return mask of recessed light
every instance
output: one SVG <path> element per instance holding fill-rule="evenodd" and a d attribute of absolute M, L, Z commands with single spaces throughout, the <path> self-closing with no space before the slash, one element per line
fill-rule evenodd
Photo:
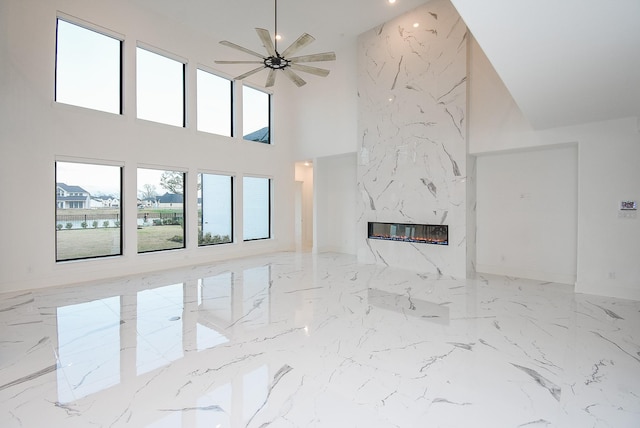
<path fill-rule="evenodd" d="M 276 40 L 281 40 L 282 38 L 283 37 L 279 34 L 278 33 L 275 37 Z"/>
<path fill-rule="evenodd" d="M 393 4 L 397 1 L 395 0 L 388 0 L 388 3 Z"/>
<path fill-rule="evenodd" d="M 418 28 L 419 27 L 419 23 L 417 22 L 413 24 L 414 29 L 415 28 Z"/>

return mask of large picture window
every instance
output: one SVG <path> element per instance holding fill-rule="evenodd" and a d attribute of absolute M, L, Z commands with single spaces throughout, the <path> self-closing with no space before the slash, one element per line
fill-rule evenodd
<path fill-rule="evenodd" d="M 200 214 L 199 219 L 199 246 L 233 242 L 233 177 L 225 175 L 209 174 L 202 173 L 198 175 L 199 201 Z"/>
<path fill-rule="evenodd" d="M 271 196 L 271 180 L 267 178 L 249 177 L 243 177 L 243 236 L 245 241 L 270 238 Z"/>
<path fill-rule="evenodd" d="M 184 127 L 186 122 L 185 115 L 185 64 L 142 48 L 138 46 L 136 59 L 137 63 L 137 117 L 143 119 L 175 126 Z"/>
<path fill-rule="evenodd" d="M 243 131 L 245 140 L 253 141 L 267 144 L 271 144 L 270 121 L 270 94 L 258 90 L 244 85 L 243 90 Z"/>
<path fill-rule="evenodd" d="M 117 114 L 122 114 L 122 92 L 121 73 L 122 41 L 117 39 L 63 20 L 57 19 L 57 28 L 55 91 L 54 97 L 56 102 L 69 104 Z"/>
<path fill-rule="evenodd" d="M 185 248 L 185 226 L 184 222 L 185 214 L 185 173 L 179 171 L 138 168 L 137 173 L 138 196 L 137 225 L 138 253 Z"/>
<path fill-rule="evenodd" d="M 121 199 L 122 167 L 116 166 L 68 162 L 56 162 L 55 167 L 56 189 L 56 261 L 62 261 L 120 255 L 122 254 Z"/>
<path fill-rule="evenodd" d="M 197 72 L 197 129 L 200 131 L 232 137 L 232 91 L 233 87 L 231 81 L 211 73 L 198 69 Z"/>

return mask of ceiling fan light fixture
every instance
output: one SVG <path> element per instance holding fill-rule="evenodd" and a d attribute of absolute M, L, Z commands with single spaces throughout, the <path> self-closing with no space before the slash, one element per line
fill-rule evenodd
<path fill-rule="evenodd" d="M 329 70 L 301 64 L 299 63 L 327 61 L 334 61 L 336 57 L 334 52 L 328 52 L 295 57 L 289 56 L 316 40 L 311 35 L 304 33 L 280 54 L 277 48 L 277 43 L 281 38 L 277 30 L 277 0 L 274 0 L 275 10 L 275 26 L 274 33 L 276 37 L 272 39 L 269 31 L 261 28 L 255 29 L 268 55 L 263 55 L 241 46 L 225 40 L 219 43 L 261 59 L 263 61 L 214 61 L 218 64 L 263 64 L 263 66 L 249 71 L 235 78 L 237 80 L 242 80 L 265 69 L 270 69 L 265 86 L 270 87 L 275 84 L 276 71 L 282 70 L 291 81 L 299 87 L 307 84 L 294 70 L 312 74 L 321 77 L 325 77 L 329 74 Z"/>

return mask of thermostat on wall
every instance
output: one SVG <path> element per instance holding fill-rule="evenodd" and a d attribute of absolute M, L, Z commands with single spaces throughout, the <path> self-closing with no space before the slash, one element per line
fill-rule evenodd
<path fill-rule="evenodd" d="M 621 201 L 620 205 L 620 209 L 623 210 L 637 210 L 637 202 L 635 201 Z"/>

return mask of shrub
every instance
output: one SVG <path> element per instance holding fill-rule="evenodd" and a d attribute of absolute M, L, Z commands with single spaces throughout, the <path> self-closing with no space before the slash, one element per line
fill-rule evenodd
<path fill-rule="evenodd" d="M 154 226 L 158 226 L 162 225 L 162 220 L 158 219 L 153 219 L 153 222 L 152 222 Z"/>
<path fill-rule="evenodd" d="M 218 234 L 212 236 L 210 231 L 203 235 L 202 232 L 199 232 L 199 244 L 201 245 L 214 244 L 227 243 L 231 242 L 230 236 L 226 235 L 222 236 Z"/>
<path fill-rule="evenodd" d="M 97 228 L 98 226 L 98 221 L 93 221 L 92 226 L 94 227 L 92 228 Z"/>
<path fill-rule="evenodd" d="M 81 227 L 85 229 L 87 228 L 88 224 L 86 221 L 84 221 L 81 223 Z"/>
<path fill-rule="evenodd" d="M 115 221 L 114 223 L 115 227 L 120 227 L 120 221 Z"/>
<path fill-rule="evenodd" d="M 183 236 L 179 235 L 175 235 L 167 240 L 169 240 L 169 241 L 181 243 L 183 242 Z"/>
<path fill-rule="evenodd" d="M 58 231 L 62 230 L 63 226 L 62 224 L 58 223 L 56 226 L 56 228 Z"/>
<path fill-rule="evenodd" d="M 67 222 L 65 226 L 66 229 L 71 229 L 73 226 L 74 225 L 70 222 Z"/>
<path fill-rule="evenodd" d="M 111 223 L 107 220 L 103 222 L 103 226 L 104 228 L 108 228 L 110 224 Z"/>

